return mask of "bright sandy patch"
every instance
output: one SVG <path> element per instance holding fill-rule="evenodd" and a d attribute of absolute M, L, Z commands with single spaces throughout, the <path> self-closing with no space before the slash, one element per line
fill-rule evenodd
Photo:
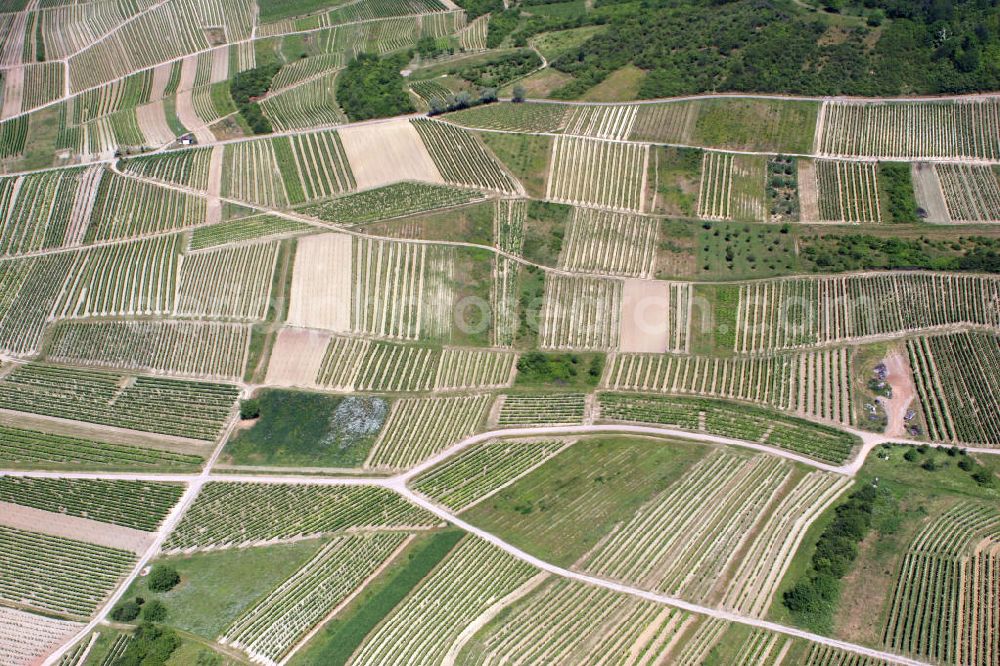
<path fill-rule="evenodd" d="M 0 607 L 0 666 L 34 666 L 43 663 L 46 656 L 58 648 L 85 625 L 79 623 L 54 619 L 10 608 Z"/>
<path fill-rule="evenodd" d="M 18 114 L 21 110 L 24 78 L 24 67 L 17 67 L 5 71 L 4 82 L 3 106 L 0 110 L 0 118 L 7 118 Z"/>
<path fill-rule="evenodd" d="M 229 52 L 229 48 L 217 48 L 212 51 L 212 67 L 210 75 L 210 83 L 216 83 L 224 81 L 228 79 Z"/>
<path fill-rule="evenodd" d="M 192 91 L 190 89 L 178 93 L 176 99 L 176 114 L 182 125 L 190 132 L 194 134 L 199 143 L 210 143 L 215 141 L 215 136 L 209 129 L 201 118 L 196 113 L 193 103 Z"/>
<path fill-rule="evenodd" d="M 312 330 L 287 328 L 283 328 L 278 334 L 269 362 L 266 383 L 270 385 L 308 387 L 315 387 L 317 375 L 331 337 L 329 333 Z"/>
<path fill-rule="evenodd" d="M 305 237 L 298 241 L 295 258 L 289 312 L 287 320 L 288 325 L 310 328 L 319 328 L 342 332 L 349 331 L 351 326 L 352 271 L 352 237 L 346 234 L 331 233 Z"/>
<path fill-rule="evenodd" d="M 799 158 L 797 181 L 799 190 L 800 210 L 800 220 L 804 222 L 819 221 L 818 198 L 818 193 L 814 161 Z"/>
<path fill-rule="evenodd" d="M 911 168 L 911 172 L 915 198 L 918 204 L 927 214 L 926 221 L 936 223 L 952 223 L 946 203 L 938 174 L 934 165 L 927 163 L 914 163 Z"/>
<path fill-rule="evenodd" d="M 658 281 L 630 279 L 624 282 L 622 302 L 622 313 L 620 321 L 620 349 L 624 352 L 646 352 L 663 353 L 668 348 L 669 336 L 670 291 L 668 283 Z"/>
<path fill-rule="evenodd" d="M 0 524 L 8 527 L 51 535 L 118 549 L 129 550 L 139 555 L 143 554 L 155 537 L 155 533 L 147 532 L 83 518 L 56 513 L 0 501 Z"/>
<path fill-rule="evenodd" d="M 902 437 L 906 435 L 905 428 L 906 424 L 905 417 L 907 411 L 915 396 L 915 388 L 911 369 L 907 357 L 898 351 L 890 354 L 883 361 L 888 371 L 886 380 L 892 388 L 892 399 L 882 401 L 887 414 L 888 422 L 885 433 L 886 437 Z"/>
<path fill-rule="evenodd" d="M 70 247 L 82 245 L 89 223 L 103 173 L 103 167 L 95 165 L 88 168 L 80 178 L 80 183 L 75 193 L 73 205 L 71 210 L 70 219 L 64 239 L 64 245 Z"/>
<path fill-rule="evenodd" d="M 173 62 L 167 62 L 156 66 L 153 71 L 150 99 L 158 99 L 164 97 L 167 86 L 169 82 L 172 70 Z"/>
<path fill-rule="evenodd" d="M 177 91 L 183 91 L 193 89 L 196 76 L 198 59 L 198 55 L 190 55 L 182 59 L 180 76 Z"/>
<path fill-rule="evenodd" d="M 437 183 L 445 183 L 416 130 L 407 119 L 345 127 L 338 130 L 344 150 L 348 158 L 358 189 L 369 189 L 401 181 L 413 180 Z"/>
<path fill-rule="evenodd" d="M 169 143 L 175 138 L 167 122 L 163 100 L 162 99 L 137 107 L 136 111 L 138 124 L 148 145 L 156 147 Z"/>
<path fill-rule="evenodd" d="M 206 223 L 211 224 L 222 222 L 222 204 L 220 199 L 222 184 L 222 172 L 224 153 L 224 149 L 222 145 L 217 145 L 212 148 L 209 165 L 208 180 L 208 190 L 209 198 L 207 202 Z"/>

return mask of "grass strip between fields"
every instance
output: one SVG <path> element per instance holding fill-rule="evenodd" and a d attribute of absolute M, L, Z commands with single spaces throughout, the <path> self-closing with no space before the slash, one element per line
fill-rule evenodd
<path fill-rule="evenodd" d="M 406 555 L 406 561 L 394 566 L 381 578 L 373 582 L 341 616 L 332 620 L 317 637 L 313 645 L 291 662 L 297 666 L 308 664 L 332 666 L 345 664 L 371 631 L 441 562 L 464 535 L 463 531 L 456 529 L 447 529 L 430 535 L 415 544 Z"/>

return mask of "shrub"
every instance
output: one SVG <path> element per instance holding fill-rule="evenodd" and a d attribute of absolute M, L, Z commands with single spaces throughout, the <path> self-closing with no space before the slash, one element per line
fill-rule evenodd
<path fill-rule="evenodd" d="M 974 468 L 974 463 L 968 458 L 964 458 L 958 462 L 958 467 L 964 471 L 971 472 Z"/>
<path fill-rule="evenodd" d="M 866 486 L 850 495 L 847 501 L 836 508 L 834 518 L 820 535 L 813 553 L 809 572 L 783 595 L 783 604 L 794 613 L 804 616 L 828 616 L 832 611 L 834 603 L 839 593 L 839 579 L 849 572 L 851 564 L 857 556 L 859 542 L 863 540 L 871 527 L 873 509 L 878 494 L 873 486 Z"/>
<path fill-rule="evenodd" d="M 181 640 L 173 630 L 150 623 L 143 623 L 136 630 L 122 655 L 114 663 L 118 666 L 153 666 L 166 663 L 170 656 L 181 644 Z"/>
<path fill-rule="evenodd" d="M 141 609 L 140 603 L 136 602 L 139 600 L 130 600 L 119 603 L 111 612 L 111 618 L 118 622 L 130 622 L 134 620 L 139 616 Z"/>
<path fill-rule="evenodd" d="M 167 608 L 164 603 L 157 599 L 153 599 L 142 607 L 141 615 L 143 620 L 149 622 L 159 622 L 164 620 L 167 615 Z"/>
<path fill-rule="evenodd" d="M 258 418 L 260 415 L 260 402 L 256 399 L 247 399 L 240 402 L 240 418 L 244 420 L 250 420 Z"/>
<path fill-rule="evenodd" d="M 526 97 L 526 92 L 524 87 L 520 84 L 514 84 L 512 91 L 512 101 L 516 103 L 524 102 Z"/>
<path fill-rule="evenodd" d="M 154 565 L 147 579 L 147 585 L 150 590 L 157 592 L 164 592 L 168 591 L 177 585 L 180 581 L 180 576 L 176 569 L 169 565 Z"/>
<path fill-rule="evenodd" d="M 230 93 L 241 115 L 255 134 L 266 134 L 272 131 L 270 121 L 266 118 L 255 100 L 268 92 L 273 77 L 281 67 L 276 63 L 268 63 L 237 74 L 230 83 Z"/>
<path fill-rule="evenodd" d="M 918 456 L 917 451 L 913 448 L 909 448 L 904 454 L 904 459 L 910 462 L 913 462 L 917 460 Z"/>
<path fill-rule="evenodd" d="M 972 474 L 972 478 L 980 485 L 986 487 L 992 487 L 995 482 L 994 476 L 985 470 L 981 469 Z"/>

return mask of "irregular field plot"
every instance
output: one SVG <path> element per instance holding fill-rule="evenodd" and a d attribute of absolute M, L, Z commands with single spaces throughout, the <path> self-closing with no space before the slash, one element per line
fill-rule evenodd
<path fill-rule="evenodd" d="M 470 522 L 529 552 L 561 566 L 568 566 L 594 547 L 616 524 L 631 517 L 637 509 L 680 476 L 696 461 L 708 453 L 709 447 L 677 440 L 628 438 L 584 438 L 513 484 L 465 512 L 463 517 Z"/>
<path fill-rule="evenodd" d="M 437 519 L 404 501 L 396 494 L 380 488 L 370 487 L 215 482 L 207 484 L 164 545 L 165 550 L 233 546 L 338 532 L 353 528 L 388 528 L 401 529 L 426 527 L 437 524 Z"/>
<path fill-rule="evenodd" d="M 0 501 L 13 503 L 71 516 L 75 516 L 146 531 L 154 531 L 181 497 L 183 485 L 122 480 L 97 480 L 45 479 L 2 477 L 0 481 Z"/>
<path fill-rule="evenodd" d="M 163 434 L 210 440 L 219 435 L 238 394 L 237 388 L 232 385 L 183 381 L 150 377 L 128 377 L 106 372 L 38 364 L 20 366 L 0 381 L 0 407 L 13 410 Z"/>
<path fill-rule="evenodd" d="M 4 564 L 4 575 L 0 580 L 0 599 L 52 612 L 86 616 L 93 612 L 135 560 L 133 553 L 63 538 L 7 528 L 0 526 L 0 559 Z"/>

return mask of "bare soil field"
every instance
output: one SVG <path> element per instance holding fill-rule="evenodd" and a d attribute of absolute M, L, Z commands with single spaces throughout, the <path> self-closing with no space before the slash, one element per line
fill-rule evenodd
<path fill-rule="evenodd" d="M 388 122 L 348 127 L 338 131 L 357 184 L 357 189 L 369 189 L 401 181 L 420 181 L 444 184 L 444 180 L 435 165 L 415 128 L 405 118 Z"/>
<path fill-rule="evenodd" d="M 918 205 L 927 213 L 926 221 L 936 223 L 952 223 L 938 177 L 933 165 L 926 163 L 913 163 L 911 171 L 915 197 Z"/>
<path fill-rule="evenodd" d="M 24 67 L 17 67 L 5 71 L 3 97 L 3 103 L 0 109 L 0 118 L 7 118 L 19 113 L 21 108 L 24 76 Z"/>
<path fill-rule="evenodd" d="M 283 328 L 277 336 L 268 367 L 266 382 L 273 385 L 296 387 L 315 387 L 317 375 L 330 339 L 330 334 L 304 329 Z"/>
<path fill-rule="evenodd" d="M 669 287 L 667 283 L 645 280 L 631 279 L 624 282 L 620 336 L 620 347 L 622 352 L 649 352 L 662 353 L 667 349 L 669 334 L 669 310 L 670 298 Z"/>
<path fill-rule="evenodd" d="M 167 123 L 163 101 L 162 99 L 151 102 L 136 109 L 137 120 L 139 127 L 148 143 L 153 146 L 159 146 L 170 142 L 174 139 L 174 135 Z"/>
<path fill-rule="evenodd" d="M 298 241 L 294 265 L 289 309 L 287 323 L 293 326 L 324 329 L 345 332 L 350 330 L 353 270 L 352 237 L 345 234 L 330 233 L 304 237 Z"/>
<path fill-rule="evenodd" d="M 820 219 L 818 204 L 818 193 L 814 163 L 810 160 L 800 159 L 798 163 L 798 174 L 797 178 L 800 204 L 800 220 L 804 222 L 814 222 Z"/>
<path fill-rule="evenodd" d="M 888 371 L 887 381 L 892 388 L 893 398 L 883 401 L 888 418 L 888 422 L 885 434 L 889 437 L 906 437 L 905 426 L 905 415 L 915 396 L 915 388 L 909 361 L 905 355 L 897 351 L 887 355 L 884 362 Z"/>

